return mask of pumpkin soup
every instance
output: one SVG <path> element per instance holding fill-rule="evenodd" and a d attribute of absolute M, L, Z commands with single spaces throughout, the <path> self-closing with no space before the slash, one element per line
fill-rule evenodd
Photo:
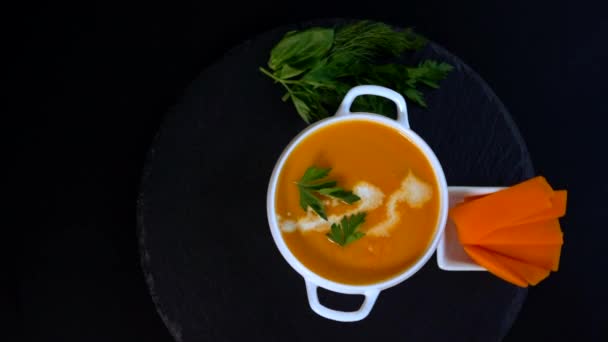
<path fill-rule="evenodd" d="M 434 235 L 439 217 L 440 198 L 438 185 L 431 164 L 421 150 L 405 136 L 390 126 L 364 119 L 359 119 L 333 123 L 314 132 L 304 139 L 294 148 L 281 169 L 276 191 L 275 210 L 283 238 L 290 250 L 299 261 L 312 271 L 327 279 L 346 284 L 359 285 L 375 283 L 388 279 L 402 272 L 414 264 L 426 251 Z M 316 179 L 316 183 L 301 184 L 303 179 Z"/>

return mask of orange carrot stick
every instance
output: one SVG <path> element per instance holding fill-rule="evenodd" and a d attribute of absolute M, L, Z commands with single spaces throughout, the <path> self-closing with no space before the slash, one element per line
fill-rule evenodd
<path fill-rule="evenodd" d="M 456 225 L 460 241 L 465 244 L 476 244 L 479 239 L 497 229 L 510 225 L 515 222 L 534 215 L 547 209 L 551 208 L 551 199 L 554 193 L 544 177 L 538 176 L 509 188 L 497 192 L 476 200 L 460 204 L 450 209 L 450 216 Z"/>
<path fill-rule="evenodd" d="M 559 245 L 563 244 L 563 236 L 558 219 L 552 219 L 543 221 L 501 228 L 492 232 L 478 240 L 478 244 L 491 249 L 490 246 L 497 245 Z"/>
<path fill-rule="evenodd" d="M 567 197 L 567 190 L 559 190 L 554 192 L 554 195 L 551 199 L 552 207 L 541 212 L 519 221 L 517 224 L 523 224 L 532 222 L 536 222 L 555 218 L 559 218 L 565 215 L 566 211 Z"/>
<path fill-rule="evenodd" d="M 550 270 L 531 264 L 527 263 L 505 256 L 498 254 L 491 253 L 497 263 L 501 264 L 506 268 L 511 270 L 522 278 L 523 278 L 531 285 L 536 285 L 550 274 Z M 490 253 L 492 251 L 487 251 Z"/>
<path fill-rule="evenodd" d="M 485 248 L 499 254 L 544 268 L 556 271 L 558 270 L 561 252 L 561 245 L 484 245 Z"/>
<path fill-rule="evenodd" d="M 491 273 L 500 278 L 518 286 L 523 287 L 527 287 L 528 285 L 527 281 L 521 276 L 512 270 L 506 267 L 502 264 L 489 252 L 477 246 L 469 245 L 465 245 L 464 248 L 466 252 L 476 263 L 485 268 Z"/>

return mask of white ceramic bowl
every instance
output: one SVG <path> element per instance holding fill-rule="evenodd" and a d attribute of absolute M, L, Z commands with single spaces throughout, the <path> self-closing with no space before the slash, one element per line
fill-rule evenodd
<path fill-rule="evenodd" d="M 346 322 L 361 320 L 369 314 L 381 290 L 394 286 L 414 275 L 431 257 L 443 236 L 449 205 L 448 188 L 443 170 L 436 156 L 429 146 L 420 136 L 410 129 L 406 104 L 404 98 L 395 91 L 380 86 L 366 85 L 353 88 L 348 92 L 335 115 L 311 125 L 295 137 L 285 149 L 277 161 L 270 180 L 267 195 L 267 214 L 272 236 L 281 254 L 289 264 L 295 270 L 304 278 L 310 307 L 318 314 L 329 319 Z M 367 285 L 353 285 L 336 282 L 325 278 L 311 271 L 294 256 L 285 243 L 278 224 L 275 208 L 276 189 L 279 176 L 286 160 L 296 146 L 314 132 L 326 126 L 336 123 L 353 120 L 366 120 L 389 126 L 408 138 L 423 152 L 431 165 L 439 188 L 439 211 L 436 229 L 431 241 L 426 250 L 413 265 L 391 278 L 380 282 Z M 373 113 L 350 113 L 350 108 L 355 98 L 362 95 L 372 95 L 384 97 L 394 102 L 397 107 L 397 119 L 393 120 Z M 365 297 L 361 307 L 357 311 L 347 312 L 335 310 L 326 307 L 319 302 L 317 291 L 319 286 L 332 291 L 345 294 L 359 294 Z M 480 267 L 468 259 L 469 269 L 477 271 Z M 460 270 L 468 270 L 466 264 L 459 264 Z M 458 244 L 457 239 L 449 242 Z"/>

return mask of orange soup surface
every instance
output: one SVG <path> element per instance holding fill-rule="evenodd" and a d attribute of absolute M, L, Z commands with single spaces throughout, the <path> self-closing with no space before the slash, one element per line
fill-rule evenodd
<path fill-rule="evenodd" d="M 296 146 L 286 161 L 281 171 L 276 192 L 275 209 L 284 240 L 294 256 L 308 268 L 323 277 L 337 282 L 355 285 L 377 283 L 397 275 L 414 264 L 424 253 L 429 245 L 435 232 L 439 214 L 439 195 L 438 184 L 429 161 L 422 152 L 408 138 L 389 126 L 363 119 L 355 119 L 331 124 L 311 134 Z M 358 195 L 360 200 L 350 205 L 321 195 L 316 195 L 323 201 L 328 220 L 324 220 L 311 210 L 306 211 L 301 208 L 299 191 L 296 183 L 310 166 L 332 168 L 327 178 L 337 181 L 337 185 Z M 343 216 L 365 211 L 366 219 L 359 229 L 365 236 L 343 247 L 327 238 L 331 223 L 339 223 Z"/>

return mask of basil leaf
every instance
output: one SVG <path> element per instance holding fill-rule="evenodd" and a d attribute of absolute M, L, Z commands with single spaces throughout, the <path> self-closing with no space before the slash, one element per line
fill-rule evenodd
<path fill-rule="evenodd" d="M 271 51 L 270 58 L 267 65 L 273 70 L 279 70 L 283 65 L 287 64 L 294 68 L 301 69 L 311 68 L 327 54 L 331 48 L 334 38 L 334 30 L 330 28 L 312 28 L 307 30 L 298 32 L 291 32 L 283 37 L 283 38 Z"/>
<path fill-rule="evenodd" d="M 310 107 L 302 100 L 299 97 L 295 96 L 292 92 L 291 97 L 291 98 L 298 113 L 307 123 L 310 123 L 312 118 L 312 113 Z"/>
<path fill-rule="evenodd" d="M 294 68 L 287 64 L 285 64 L 280 69 L 275 72 L 275 76 L 284 80 L 287 79 L 294 77 L 304 72 L 304 70 Z"/>

